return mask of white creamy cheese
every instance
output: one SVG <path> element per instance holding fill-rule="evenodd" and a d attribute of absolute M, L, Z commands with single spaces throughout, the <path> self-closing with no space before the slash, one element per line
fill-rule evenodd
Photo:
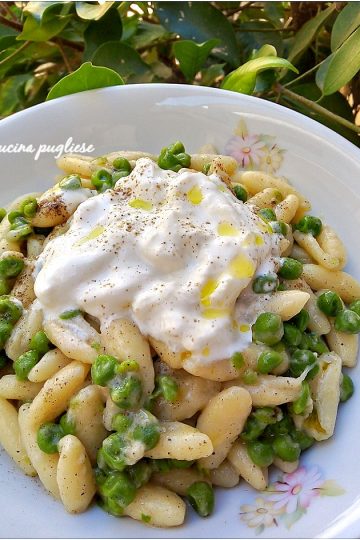
<path fill-rule="evenodd" d="M 204 362 L 230 357 L 234 352 L 243 350 L 251 341 L 251 326 L 259 313 L 255 312 L 255 296 L 250 287 L 255 275 L 274 271 L 279 254 L 279 236 L 269 232 L 268 226 L 253 212 L 252 208 L 238 200 L 216 175 L 208 176 L 192 170 L 183 169 L 178 173 L 162 170 L 148 158 L 139 159 L 130 176 L 118 181 L 114 189 L 95 196 L 80 204 L 73 216 L 67 232 L 49 242 L 40 258 L 35 285 L 35 293 L 42 305 L 46 319 L 56 318 L 64 311 L 77 308 L 99 319 L 102 327 L 117 318 L 131 318 L 143 334 L 164 342 L 170 350 L 184 353 Z"/>

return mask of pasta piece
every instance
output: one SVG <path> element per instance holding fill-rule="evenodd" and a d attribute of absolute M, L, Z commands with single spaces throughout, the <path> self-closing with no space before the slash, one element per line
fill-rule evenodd
<path fill-rule="evenodd" d="M 225 459 L 218 468 L 210 470 L 210 479 L 213 484 L 220 487 L 226 488 L 230 488 L 234 487 L 238 484 L 240 479 L 239 474 L 235 469 L 233 465 L 226 459 Z"/>
<path fill-rule="evenodd" d="M 43 382 L 50 378 L 54 375 L 61 369 L 68 365 L 71 360 L 67 357 L 58 349 L 53 349 L 48 351 L 30 371 L 28 375 L 28 380 L 36 383 Z"/>
<path fill-rule="evenodd" d="M 326 339 L 330 349 L 336 353 L 340 357 L 342 361 L 342 365 L 348 367 L 353 367 L 356 365 L 357 361 L 359 345 L 359 336 L 354 334 L 350 334 L 342 332 L 336 330 L 332 321 L 331 323 L 331 331 L 327 334 Z"/>
<path fill-rule="evenodd" d="M 44 244 L 46 238 L 44 235 L 38 234 L 32 234 L 32 235 L 28 237 L 26 243 L 27 248 L 26 246 L 27 257 L 31 259 L 35 259 L 36 258 L 40 255 L 43 250 Z"/>
<path fill-rule="evenodd" d="M 95 172 L 98 167 L 95 162 L 94 158 L 90 156 L 85 156 L 81 154 L 65 154 L 60 157 L 56 160 L 57 166 L 67 174 L 79 174 L 80 176 L 89 177 Z"/>
<path fill-rule="evenodd" d="M 28 381 L 21 381 L 17 379 L 16 375 L 8 374 L 0 378 L 0 397 L 5 399 L 18 400 L 24 400 L 24 401 L 33 399 L 39 392 L 43 386 L 42 383 L 36 383 Z"/>
<path fill-rule="evenodd" d="M 333 352 L 322 354 L 319 360 L 320 370 L 317 376 L 311 382 L 311 391 L 314 405 L 314 409 L 310 416 L 304 420 L 303 429 L 317 441 L 325 440 L 332 436 L 334 432 L 337 413 L 340 396 L 340 383 L 342 374 L 341 369 L 342 364 L 339 356 Z"/>
<path fill-rule="evenodd" d="M 292 249 L 289 256 L 303 263 L 304 264 L 310 264 L 314 263 L 314 261 L 308 253 L 296 243 L 294 243 L 292 247 Z"/>
<path fill-rule="evenodd" d="M 283 200 L 282 194 L 276 189 L 272 188 L 266 188 L 251 197 L 247 200 L 246 204 L 254 205 L 261 209 L 266 208 L 274 208 L 279 202 Z"/>
<path fill-rule="evenodd" d="M 296 471 L 299 466 L 299 460 L 293 461 L 294 462 L 285 461 L 278 457 L 275 457 L 273 463 L 277 468 L 285 473 L 292 473 Z"/>
<path fill-rule="evenodd" d="M 30 404 L 25 404 L 19 408 L 19 424 L 22 440 L 27 454 L 43 485 L 56 499 L 60 499 L 60 495 L 57 480 L 56 481 L 57 466 L 59 458 L 58 454 L 47 454 L 41 451 L 37 443 L 37 434 L 38 426 L 34 425 L 29 408 L 30 410 Z"/>
<path fill-rule="evenodd" d="M 228 359 L 213 362 L 204 364 L 199 361 L 190 357 L 183 360 L 183 369 L 195 376 L 200 377 L 214 381 L 226 381 L 235 379 L 238 375 L 238 371 L 236 369 Z"/>
<path fill-rule="evenodd" d="M 100 343 L 101 339 L 98 333 L 83 317 L 79 316 L 72 319 L 64 320 L 58 318 L 44 321 L 44 331 L 52 343 L 61 350 L 64 355 L 70 358 L 86 363 L 93 363 L 94 361 L 101 352 Z"/>
<path fill-rule="evenodd" d="M 209 479 L 208 479 L 203 475 L 195 469 L 191 468 L 186 469 L 174 469 L 169 471 L 163 472 L 159 472 L 152 475 L 151 480 L 154 483 L 170 490 L 182 496 L 186 495 L 187 490 L 194 482 L 203 481 L 210 483 Z"/>
<path fill-rule="evenodd" d="M 56 476 L 61 500 L 68 512 L 73 513 L 79 513 L 84 511 L 89 505 L 96 492 L 96 485 L 94 475 L 89 458 L 84 447 L 77 437 L 73 435 L 67 435 L 60 440 L 58 446 L 60 455 L 57 467 L 57 472 Z"/>
<path fill-rule="evenodd" d="M 299 200 L 297 196 L 293 194 L 290 194 L 285 197 L 285 199 L 276 205 L 275 210 L 276 219 L 289 224 L 294 218 L 298 209 L 299 205 Z"/>
<path fill-rule="evenodd" d="M 66 222 L 72 214 L 71 210 L 67 206 L 65 200 L 62 198 L 61 193 L 57 192 L 54 188 L 50 188 L 39 197 L 37 202 L 38 204 L 35 216 L 31 220 L 31 224 L 36 227 L 52 227 Z"/>
<path fill-rule="evenodd" d="M 303 267 L 302 277 L 313 290 L 328 289 L 335 291 L 346 303 L 350 303 L 360 297 L 360 283 L 348 273 L 340 271 L 331 271 L 320 266 L 321 265 L 309 264 L 305 264 Z"/>
<path fill-rule="evenodd" d="M 27 475 L 32 476 L 36 476 L 36 472 L 32 465 L 24 447 L 21 437 L 18 419 L 18 415 L 17 411 L 13 405 L 3 398 L 0 398 L 0 444 L 14 461 L 23 471 Z"/>
<path fill-rule="evenodd" d="M 267 311 L 280 315 L 283 321 L 287 321 L 296 315 L 303 308 L 311 296 L 306 292 L 295 290 L 288 290 L 286 291 L 281 291 L 273 293 L 269 296 L 265 306 Z"/>
<path fill-rule="evenodd" d="M 43 319 L 42 309 L 40 304 L 36 299 L 29 307 L 28 309 L 23 311 L 22 315 L 15 325 L 11 334 L 5 345 L 5 350 L 8 357 L 14 361 L 23 353 L 28 350 L 31 339 L 38 331 L 42 329 Z"/>
<path fill-rule="evenodd" d="M 120 412 L 122 412 L 120 408 L 114 403 L 109 395 L 108 395 L 106 399 L 106 405 L 103 412 L 103 424 L 107 431 L 112 431 L 112 419 L 114 415 Z"/>
<path fill-rule="evenodd" d="M 192 375 L 181 369 L 177 370 L 173 370 L 164 363 L 160 361 L 155 363 L 155 369 L 157 374 L 168 375 L 172 377 L 176 382 L 178 386 L 178 395 L 176 401 L 172 403 L 161 397 L 157 399 L 154 405 L 153 412 L 158 419 L 163 420 L 180 421 L 191 417 L 205 406 L 211 398 L 220 391 L 220 383 L 203 379 Z"/>
<path fill-rule="evenodd" d="M 46 381 L 44 385 L 31 404 L 29 412 L 29 420 L 34 426 L 38 428 L 44 423 L 52 421 L 66 410 L 70 399 L 80 388 L 84 382 L 90 366 L 84 364 L 77 361 L 73 361 L 57 373 L 50 379 Z"/>
<path fill-rule="evenodd" d="M 324 225 L 322 231 L 318 237 L 316 238 L 310 234 L 306 234 L 299 231 L 295 230 L 293 234 L 296 241 L 303 249 L 307 251 L 311 258 L 323 267 L 332 270 L 340 270 L 346 265 L 346 253 L 343 244 L 332 229 L 328 226 Z M 326 246 L 329 251 L 325 251 L 322 246 Z"/>
<path fill-rule="evenodd" d="M 148 338 L 151 345 L 156 352 L 164 363 L 165 363 L 170 367 L 174 369 L 181 369 L 183 362 L 183 353 L 170 351 L 166 345 L 160 341 L 153 338 Z"/>
<path fill-rule="evenodd" d="M 213 450 L 213 446 L 210 439 L 207 435 L 192 427 L 179 422 L 160 422 L 161 430 L 160 439 L 157 445 L 153 449 L 146 451 L 145 456 L 155 459 L 164 459 L 166 458 L 191 461 L 209 456 Z"/>
<path fill-rule="evenodd" d="M 107 328 L 102 331 L 101 336 L 102 343 L 107 353 L 113 355 L 120 361 L 127 360 L 135 360 L 139 365 L 139 374 L 141 378 L 143 386 L 144 395 L 150 395 L 154 388 L 154 369 L 149 344 L 140 332 L 136 325 L 130 321 L 125 319 L 118 319 L 111 321 Z"/>
<path fill-rule="evenodd" d="M 134 500 L 124 509 L 124 514 L 134 519 L 144 522 L 144 516 L 147 516 L 146 523 L 151 526 L 158 527 L 172 527 L 181 525 L 184 521 L 186 508 L 185 502 L 176 494 L 160 486 L 148 484 L 139 489 Z"/>
<path fill-rule="evenodd" d="M 97 453 L 108 433 L 103 424 L 104 400 L 102 393 L 99 387 L 95 385 L 89 385 L 79 391 L 70 401 L 67 416 L 70 421 L 74 423 L 76 436 L 84 446 L 91 462 L 96 464 L 96 457 Z"/>
<path fill-rule="evenodd" d="M 251 395 L 253 406 L 258 407 L 268 406 L 273 407 L 296 400 L 299 396 L 301 392 L 301 378 L 286 377 L 271 375 L 259 375 L 257 379 L 257 383 L 253 385 L 245 385 L 241 379 L 232 382 L 232 384 L 236 384 L 246 389 Z M 227 387 L 231 383 L 226 383 Z"/>
<path fill-rule="evenodd" d="M 23 269 L 17 278 L 13 288 L 11 294 L 21 302 L 24 308 L 28 308 L 35 299 L 34 284 L 34 279 L 33 275 L 34 269 L 34 263 L 26 259 L 25 265 Z"/>
<path fill-rule="evenodd" d="M 238 168 L 238 162 L 232 157 L 223 155 L 206 153 L 199 154 L 192 154 L 190 167 L 198 171 L 202 171 L 205 165 L 210 164 L 210 172 L 215 172 L 214 168 L 220 168 L 222 172 L 226 173 L 228 176 L 232 176 Z"/>
<path fill-rule="evenodd" d="M 117 158 L 120 157 L 127 159 L 129 161 L 137 161 L 138 159 L 145 158 L 149 158 L 154 161 L 157 162 L 157 156 L 154 154 L 146 152 L 136 151 L 119 150 L 119 151 L 114 152 L 110 153 L 105 156 L 107 161 L 111 163 Z"/>
<path fill-rule="evenodd" d="M 213 469 L 218 467 L 225 458 L 232 444 L 242 431 L 245 423 L 251 411 L 252 405 L 252 401 L 249 392 L 241 387 L 234 386 L 224 389 L 224 390 L 211 399 L 200 415 L 197 422 L 197 428 L 203 433 L 209 436 L 213 446 L 213 451 L 211 455 L 200 460 L 199 463 L 203 468 Z"/>
<path fill-rule="evenodd" d="M 240 441 L 236 441 L 233 445 L 228 455 L 228 460 L 241 477 L 255 489 L 262 491 L 267 487 L 268 481 L 268 471 L 254 464 L 247 452 L 246 445 Z"/>

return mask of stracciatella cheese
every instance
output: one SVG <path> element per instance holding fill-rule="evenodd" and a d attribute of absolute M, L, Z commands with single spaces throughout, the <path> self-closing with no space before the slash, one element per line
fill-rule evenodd
<path fill-rule="evenodd" d="M 35 285 L 36 295 L 42 305 L 46 320 L 56 318 L 66 310 L 79 309 L 99 319 L 102 329 L 115 318 L 130 318 L 145 336 L 150 336 L 165 343 L 170 350 L 191 355 L 195 359 L 207 362 L 230 357 L 234 352 L 244 350 L 251 341 L 251 326 L 257 317 L 258 303 L 250 285 L 255 276 L 274 271 L 279 254 L 279 236 L 270 232 L 267 224 L 256 215 L 251 207 L 238 200 L 216 175 L 209 176 L 185 168 L 178 173 L 162 170 L 148 158 L 139 159 L 130 176 L 118 181 L 114 189 L 92 197 L 79 205 L 72 218 L 67 232 L 49 242 L 39 260 Z"/>

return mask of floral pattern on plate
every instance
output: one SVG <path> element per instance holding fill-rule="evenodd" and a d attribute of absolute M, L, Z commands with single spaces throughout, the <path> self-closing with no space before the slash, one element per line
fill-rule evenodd
<path fill-rule="evenodd" d="M 275 142 L 276 138 L 274 136 L 262 134 L 253 134 L 249 133 L 247 126 L 244 120 L 240 120 L 234 132 L 234 134 L 227 142 L 224 149 L 224 153 L 233 157 L 237 160 L 242 168 L 249 170 L 260 170 L 269 173 L 274 173 L 279 169 L 283 162 L 285 150 L 280 148 Z"/>
<path fill-rule="evenodd" d="M 340 487 L 334 480 L 325 480 L 319 467 L 315 465 L 311 466 L 307 466 L 303 465 L 292 473 L 281 473 L 275 482 L 274 482 L 256 498 L 253 504 L 243 504 L 240 509 L 241 520 L 249 527 L 255 529 L 255 533 L 259 535 L 268 527 L 279 526 L 280 520 L 288 530 L 295 523 L 305 514 L 310 506 L 318 497 L 327 496 L 336 496 L 344 494 L 345 490 Z"/>

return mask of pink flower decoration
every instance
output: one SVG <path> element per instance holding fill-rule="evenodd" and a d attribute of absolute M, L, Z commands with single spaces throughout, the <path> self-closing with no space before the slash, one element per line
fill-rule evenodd
<path fill-rule="evenodd" d="M 251 165 L 253 166 L 258 164 L 262 156 L 263 151 L 265 147 L 264 143 L 259 140 L 258 136 L 254 135 L 235 135 L 227 142 L 225 149 L 225 153 L 233 157 L 245 168 Z"/>
<path fill-rule="evenodd" d="M 307 508 L 310 504 L 311 500 L 319 494 L 319 489 L 323 483 L 322 477 L 317 467 L 311 467 L 308 471 L 304 467 L 300 467 L 295 472 L 283 475 L 283 481 L 279 481 L 274 483 L 275 492 L 272 493 L 269 498 L 274 504 L 274 509 L 279 509 L 285 507 L 284 511 L 288 513 L 292 513 L 296 511 L 298 505 L 302 508 Z"/>

